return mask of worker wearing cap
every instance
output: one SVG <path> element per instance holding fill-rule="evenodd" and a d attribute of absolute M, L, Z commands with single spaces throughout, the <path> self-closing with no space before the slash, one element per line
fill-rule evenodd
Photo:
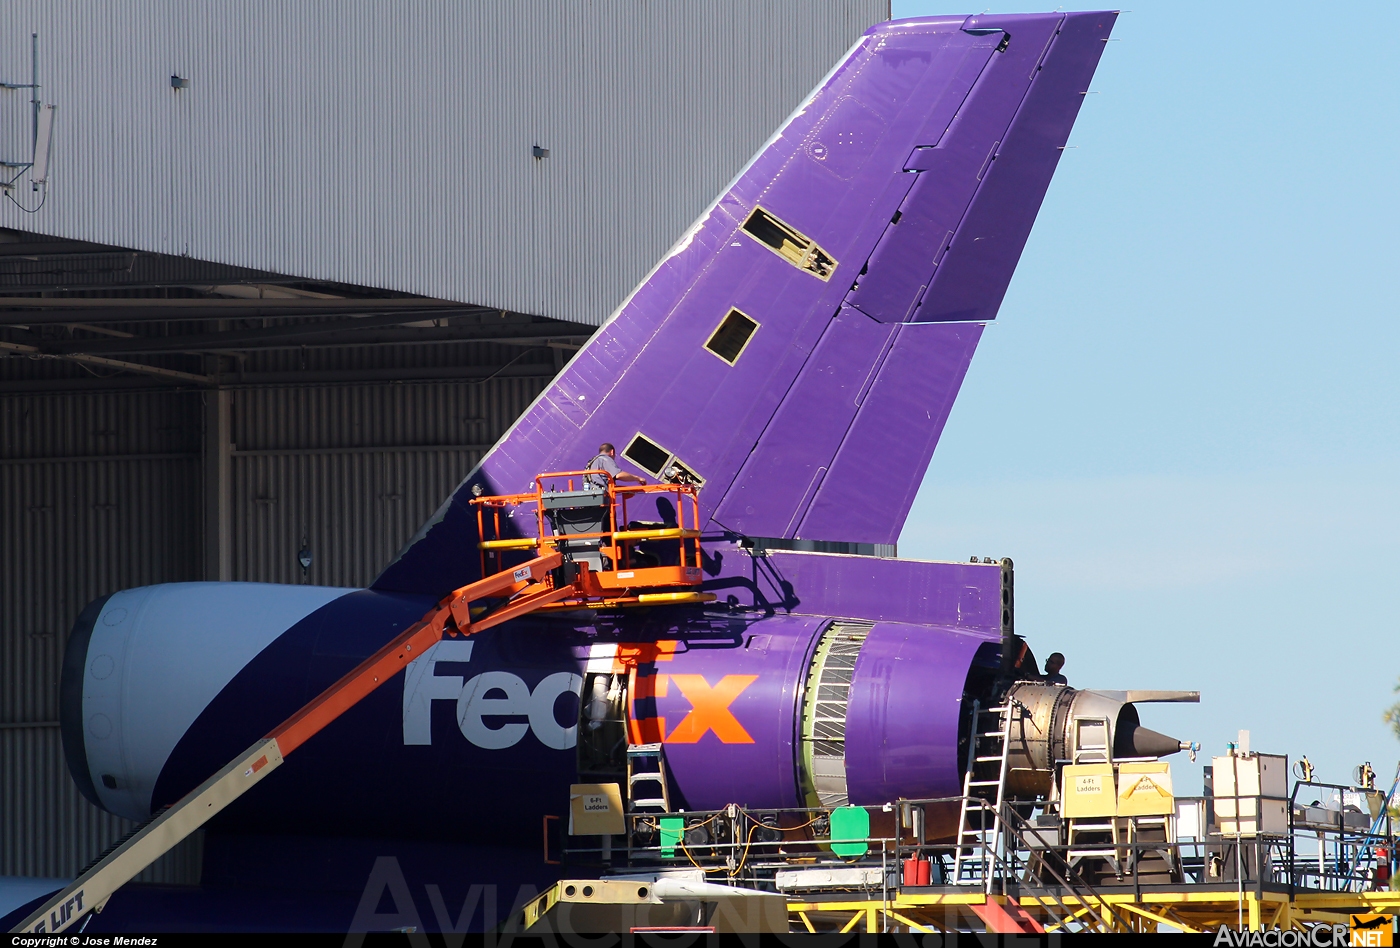
<path fill-rule="evenodd" d="M 1047 683 L 1054 684 L 1067 685 L 1067 679 L 1060 672 L 1066 660 L 1062 653 L 1054 652 L 1045 660 L 1045 674 L 1042 679 Z"/>
<path fill-rule="evenodd" d="M 645 478 L 627 472 L 621 471 L 615 459 L 615 446 L 608 442 L 603 442 L 599 447 L 597 455 L 588 462 L 587 471 L 603 471 L 611 476 L 614 483 L 630 481 L 645 485 Z M 599 488 L 603 488 L 607 486 L 606 478 L 592 474 L 584 476 L 587 486 Z"/>

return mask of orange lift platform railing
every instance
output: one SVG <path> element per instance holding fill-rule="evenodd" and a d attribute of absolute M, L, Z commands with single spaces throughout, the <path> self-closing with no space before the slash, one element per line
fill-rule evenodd
<path fill-rule="evenodd" d="M 629 487 L 618 486 L 607 472 L 579 470 L 538 475 L 532 493 L 475 497 L 482 575 L 506 570 L 506 557 L 513 552 L 527 551 L 537 555 L 553 550 L 564 555 L 566 578 L 577 594 L 541 608 L 560 610 L 591 608 L 595 609 L 713 601 L 715 594 L 697 591 L 703 579 L 697 487 L 689 484 L 667 483 Z M 628 515 L 642 502 L 654 502 L 658 511 L 670 508 L 660 521 L 632 521 Z M 532 526 L 535 536 L 505 537 L 504 530 L 509 526 L 522 533 Z"/>
<path fill-rule="evenodd" d="M 600 608 L 704 602 L 715 598 L 696 589 L 702 580 L 697 491 L 692 485 L 666 484 L 619 488 L 606 473 L 577 471 L 539 476 L 533 493 L 475 499 L 482 528 L 488 511 L 495 538 L 481 540 L 483 578 L 453 591 L 424 616 L 180 800 L 157 813 L 24 920 L 14 933 L 63 932 L 91 911 L 100 911 L 116 890 L 280 766 L 284 758 L 440 640 L 473 635 L 514 618 L 544 609 Z M 641 494 L 672 502 L 676 523 L 640 524 L 634 530 L 627 519 L 628 503 Z M 535 507 L 536 538 L 501 538 L 503 510 Z M 508 551 L 529 551 L 535 555 L 518 565 L 503 562 Z M 676 542 L 679 551 L 638 549 L 641 544 L 664 546 Z M 571 477 L 578 477 L 581 489 L 575 491 Z M 693 527 L 684 524 L 687 508 Z M 562 479 L 567 489 L 554 489 Z"/>

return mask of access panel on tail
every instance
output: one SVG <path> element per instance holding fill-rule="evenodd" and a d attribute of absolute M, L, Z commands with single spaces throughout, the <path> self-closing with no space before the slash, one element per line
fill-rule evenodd
<path fill-rule="evenodd" d="M 893 20 L 869 30 L 478 466 L 376 582 L 374 588 L 439 595 L 476 575 L 475 520 L 467 504 L 475 487 L 491 494 L 523 490 L 540 471 L 578 469 L 602 441 L 616 442 L 624 463 L 654 478 L 676 473 L 700 482 L 705 528 L 763 537 L 888 544 L 898 535 L 986 321 L 994 318 L 1116 16 L 1109 12 Z"/>

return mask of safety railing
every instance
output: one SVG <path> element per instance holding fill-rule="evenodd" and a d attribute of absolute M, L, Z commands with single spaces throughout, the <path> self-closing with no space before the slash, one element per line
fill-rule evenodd
<path fill-rule="evenodd" d="M 698 489 L 691 484 L 667 483 L 620 487 L 608 472 L 591 469 L 544 473 L 535 478 L 533 491 L 515 494 L 478 496 L 470 501 L 476 509 L 482 575 L 490 575 L 511 568 L 509 553 L 535 554 L 547 548 L 567 553 L 586 549 L 599 555 L 592 572 L 616 574 L 614 587 L 631 579 L 637 587 L 698 584 L 702 561 Z M 660 520 L 631 520 L 631 515 L 642 500 L 652 501 Z"/>
<path fill-rule="evenodd" d="M 1395 854 L 1395 829 L 1391 815 L 1395 794 L 1395 785 L 1388 794 L 1369 788 L 1300 780 L 1295 782 L 1290 798 L 1290 831 L 1289 876 L 1296 886 L 1323 890 L 1356 892 L 1389 884 L 1391 861 Z"/>
<path fill-rule="evenodd" d="M 816 889 L 885 892 L 984 888 L 991 895 L 1035 894 L 1041 904 L 1052 903 L 1069 925 L 1075 917 L 1108 927 L 1127 923 L 1115 915 L 1103 893 L 1140 895 L 1144 886 L 1180 885 L 1262 892 L 1264 888 L 1291 887 L 1300 890 L 1359 890 L 1374 882 L 1347 866 L 1342 856 L 1321 870 L 1286 836 L 1235 837 L 1212 834 L 1199 838 L 1141 839 L 1128 832 L 1093 849 L 1113 850 L 1113 857 L 1083 855 L 1086 845 L 1061 843 L 1059 828 L 1032 822 L 1023 812 L 1029 805 L 1010 802 L 1002 808 L 1003 842 L 982 856 L 990 875 L 953 885 L 952 867 L 957 845 L 953 840 L 930 842 L 915 832 L 931 818 L 951 826 L 963 801 L 962 797 L 901 800 L 867 809 L 871 829 L 859 839 L 831 831 L 835 808 L 750 809 L 731 805 L 723 810 L 676 813 L 628 813 L 625 838 L 603 844 L 575 837 L 565 849 L 565 861 L 595 865 L 607 860 L 613 869 L 689 868 L 702 870 L 713 881 L 783 889 L 777 874 L 816 870 L 863 869 L 866 875 L 834 875 L 826 882 L 810 877 Z M 994 805 L 977 797 L 968 799 L 968 808 L 990 821 Z M 1372 837 L 1372 848 L 1393 844 L 1393 837 Z M 788 883 L 805 886 L 803 879 L 787 876 Z"/>

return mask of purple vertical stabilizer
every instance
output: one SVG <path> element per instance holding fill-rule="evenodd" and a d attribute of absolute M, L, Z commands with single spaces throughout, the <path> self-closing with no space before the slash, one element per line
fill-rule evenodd
<path fill-rule="evenodd" d="M 476 575 L 475 519 L 467 502 L 472 484 L 492 493 L 523 490 L 539 472 L 580 468 L 603 440 L 617 443 L 623 464 L 653 479 L 678 462 L 703 480 L 702 517 L 708 527 L 752 536 L 886 543 L 897 537 L 979 338 L 981 323 L 994 317 L 1115 17 L 1110 13 L 920 19 L 883 23 L 866 34 L 525 414 L 375 583 L 375 588 L 441 594 Z"/>

